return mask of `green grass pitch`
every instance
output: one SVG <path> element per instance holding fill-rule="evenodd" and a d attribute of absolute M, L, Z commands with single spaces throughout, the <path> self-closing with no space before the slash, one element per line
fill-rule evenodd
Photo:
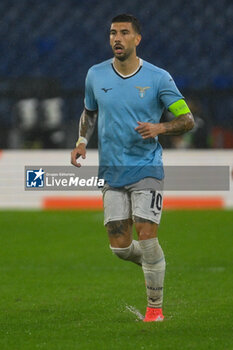
<path fill-rule="evenodd" d="M 120 349 L 124 350 L 151 349 L 196 349 L 200 350 L 217 349 L 229 350 L 233 349 L 232 331 L 233 307 L 232 253 L 233 211 L 164 211 L 159 231 L 160 241 L 166 255 L 167 267 L 165 284 L 164 307 L 165 321 L 161 323 L 144 323 L 126 308 L 128 304 L 144 314 L 146 306 L 145 286 L 141 268 L 129 262 L 122 261 L 113 256 L 108 246 L 107 236 L 103 224 L 103 212 L 94 212 L 54 211 L 49 212 L 29 211 L 0 211 L 0 350 L 24 350 L 45 349 L 51 350 Z"/>

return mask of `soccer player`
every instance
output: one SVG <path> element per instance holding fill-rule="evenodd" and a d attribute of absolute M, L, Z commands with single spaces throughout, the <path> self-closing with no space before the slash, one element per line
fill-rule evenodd
<path fill-rule="evenodd" d="M 110 43 L 114 57 L 90 68 L 86 77 L 85 96 L 85 107 L 80 119 L 79 132 L 79 138 L 74 149 L 71 153 L 71 163 L 75 166 L 82 166 L 76 161 L 78 157 L 86 158 L 86 145 L 92 133 L 98 114 L 99 177 L 105 180 L 103 191 L 104 213 L 104 223 L 107 229 L 111 250 L 118 257 L 141 266 L 144 273 L 147 293 L 147 307 L 144 322 L 162 321 L 164 318 L 162 310 L 164 277 L 165 273 L 165 261 L 164 254 L 157 237 L 157 233 L 162 211 L 163 182 L 162 149 L 158 141 L 158 134 L 175 135 L 184 133 L 193 128 L 194 122 L 192 114 L 169 73 L 137 57 L 136 50 L 141 40 L 141 31 L 139 22 L 133 15 L 123 14 L 113 18 L 110 30 Z M 160 123 L 162 112 L 166 108 L 176 117 L 170 122 Z M 138 240 L 133 240 L 132 235 L 133 223 L 138 236 Z"/>

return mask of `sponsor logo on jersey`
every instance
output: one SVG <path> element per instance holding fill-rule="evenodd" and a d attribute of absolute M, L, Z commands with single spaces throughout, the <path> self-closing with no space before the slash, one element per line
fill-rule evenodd
<path fill-rule="evenodd" d="M 112 90 L 112 88 L 104 88 L 100 89 L 102 90 L 106 93 L 110 90 Z"/>

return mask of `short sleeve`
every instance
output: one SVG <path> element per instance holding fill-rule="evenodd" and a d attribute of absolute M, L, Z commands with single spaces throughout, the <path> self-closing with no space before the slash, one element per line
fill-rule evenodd
<path fill-rule="evenodd" d="M 160 80 L 159 89 L 159 98 L 162 103 L 165 107 L 167 110 L 170 105 L 179 100 L 184 98 L 178 89 L 173 79 L 169 73 L 165 71 Z"/>
<path fill-rule="evenodd" d="M 93 74 L 91 70 L 89 70 L 86 78 L 85 85 L 85 97 L 84 101 L 85 107 L 87 110 L 94 111 L 98 109 L 98 105 L 94 95 L 93 82 Z"/>

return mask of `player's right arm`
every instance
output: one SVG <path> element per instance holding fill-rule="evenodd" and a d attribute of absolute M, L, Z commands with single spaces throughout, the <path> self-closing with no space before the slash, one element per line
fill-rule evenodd
<path fill-rule="evenodd" d="M 82 165 L 79 163 L 77 163 L 77 159 L 81 156 L 84 160 L 86 157 L 86 146 L 94 130 L 95 125 L 98 113 L 97 111 L 90 111 L 85 108 L 81 115 L 79 125 L 79 137 L 77 142 L 76 143 L 76 147 L 72 150 L 71 155 L 71 164 L 72 164 L 77 167 L 79 167 Z"/>
<path fill-rule="evenodd" d="M 71 153 L 71 164 L 80 168 L 81 164 L 76 161 L 80 156 L 84 159 L 86 158 L 86 146 L 94 130 L 95 125 L 98 113 L 98 106 L 97 102 L 95 98 L 94 89 L 94 73 L 92 67 L 88 72 L 85 83 L 85 107 L 80 118 L 79 127 L 79 137 L 77 143 L 76 141 L 76 146 Z"/>

